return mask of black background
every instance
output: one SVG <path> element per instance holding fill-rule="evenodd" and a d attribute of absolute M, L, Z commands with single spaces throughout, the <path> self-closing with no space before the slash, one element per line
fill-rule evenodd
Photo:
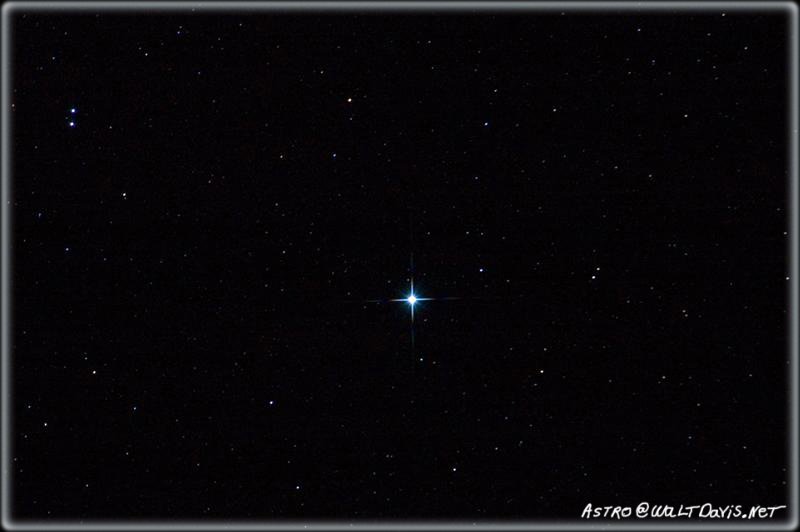
<path fill-rule="evenodd" d="M 13 13 L 13 516 L 20 519 L 125 518 L 578 518 L 585 504 L 786 504 L 787 141 L 787 21 L 785 12 L 424 14 L 218 13 L 26 13 Z M 404 302 L 369 303 L 408 296 L 412 252 L 417 296 L 443 299 L 417 303 L 412 347 L 410 310 Z"/>

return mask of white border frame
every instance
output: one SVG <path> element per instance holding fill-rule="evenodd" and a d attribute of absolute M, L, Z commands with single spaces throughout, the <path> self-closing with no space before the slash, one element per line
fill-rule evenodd
<path fill-rule="evenodd" d="M 196 2 L 162 1 L 121 1 L 7 2 L 2 7 L 2 55 L 0 59 L 2 130 L 0 181 L 0 270 L 0 350 L 2 438 L 0 445 L 0 482 L 2 527 L 8 530 L 111 531 L 152 530 L 156 531 L 267 530 L 474 530 L 658 530 L 795 530 L 798 526 L 798 307 L 798 192 L 798 23 L 798 7 L 793 1 L 674 1 L 648 1 L 636 2 L 614 1 L 451 1 L 274 1 L 200 1 Z M 788 483 L 789 497 L 787 520 L 767 520 L 737 521 L 723 520 L 656 522 L 633 518 L 618 521 L 597 519 L 525 522 L 501 521 L 383 521 L 373 520 L 351 521 L 274 521 L 270 522 L 205 520 L 201 521 L 14 521 L 11 516 L 10 453 L 10 404 L 12 396 L 10 359 L 11 311 L 10 297 L 11 261 L 11 210 L 13 205 L 10 183 L 11 153 L 10 60 L 11 40 L 10 15 L 15 11 L 122 12 L 142 10 L 201 13 L 225 11 L 292 12 L 413 12 L 417 13 L 584 12 L 642 13 L 655 11 L 688 12 L 743 12 L 785 11 L 788 16 L 790 73 L 788 87 L 790 120 L 788 129 L 789 143 L 788 259 L 789 295 L 788 383 L 790 401 L 788 418 L 790 439 Z"/>

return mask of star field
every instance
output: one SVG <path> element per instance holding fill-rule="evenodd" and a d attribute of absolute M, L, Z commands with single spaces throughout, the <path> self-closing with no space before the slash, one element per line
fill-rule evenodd
<path fill-rule="evenodd" d="M 17 519 L 385 519 L 577 519 L 586 503 L 785 504 L 788 496 L 786 450 L 787 224 L 787 17 L 785 11 L 684 13 L 346 14 L 157 12 L 144 14 L 24 12 L 13 12 L 13 358 L 12 511 Z"/>

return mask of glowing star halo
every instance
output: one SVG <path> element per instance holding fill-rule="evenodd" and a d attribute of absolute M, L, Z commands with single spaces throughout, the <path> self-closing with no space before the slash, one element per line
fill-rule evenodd
<path fill-rule="evenodd" d="M 417 303 L 425 301 L 450 300 L 462 299 L 457 297 L 440 297 L 436 298 L 430 297 L 420 297 L 415 294 L 413 278 L 411 280 L 411 284 L 410 289 L 406 297 L 390 299 L 374 299 L 364 301 L 367 303 L 374 303 L 397 302 L 408 304 L 410 312 L 411 324 L 410 332 L 411 334 L 411 342 L 412 352 L 415 348 L 415 309 Z"/>

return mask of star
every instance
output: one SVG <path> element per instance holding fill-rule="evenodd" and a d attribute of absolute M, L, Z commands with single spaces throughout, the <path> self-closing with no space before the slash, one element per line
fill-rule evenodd
<path fill-rule="evenodd" d="M 411 308 L 412 319 L 413 319 L 414 307 L 418 302 L 431 300 L 433 298 L 428 298 L 420 297 L 415 294 L 413 290 L 413 282 L 408 296 L 402 298 L 390 299 L 384 301 L 397 302 L 404 302 L 409 304 Z M 380 300 L 372 300 L 376 302 Z"/>

